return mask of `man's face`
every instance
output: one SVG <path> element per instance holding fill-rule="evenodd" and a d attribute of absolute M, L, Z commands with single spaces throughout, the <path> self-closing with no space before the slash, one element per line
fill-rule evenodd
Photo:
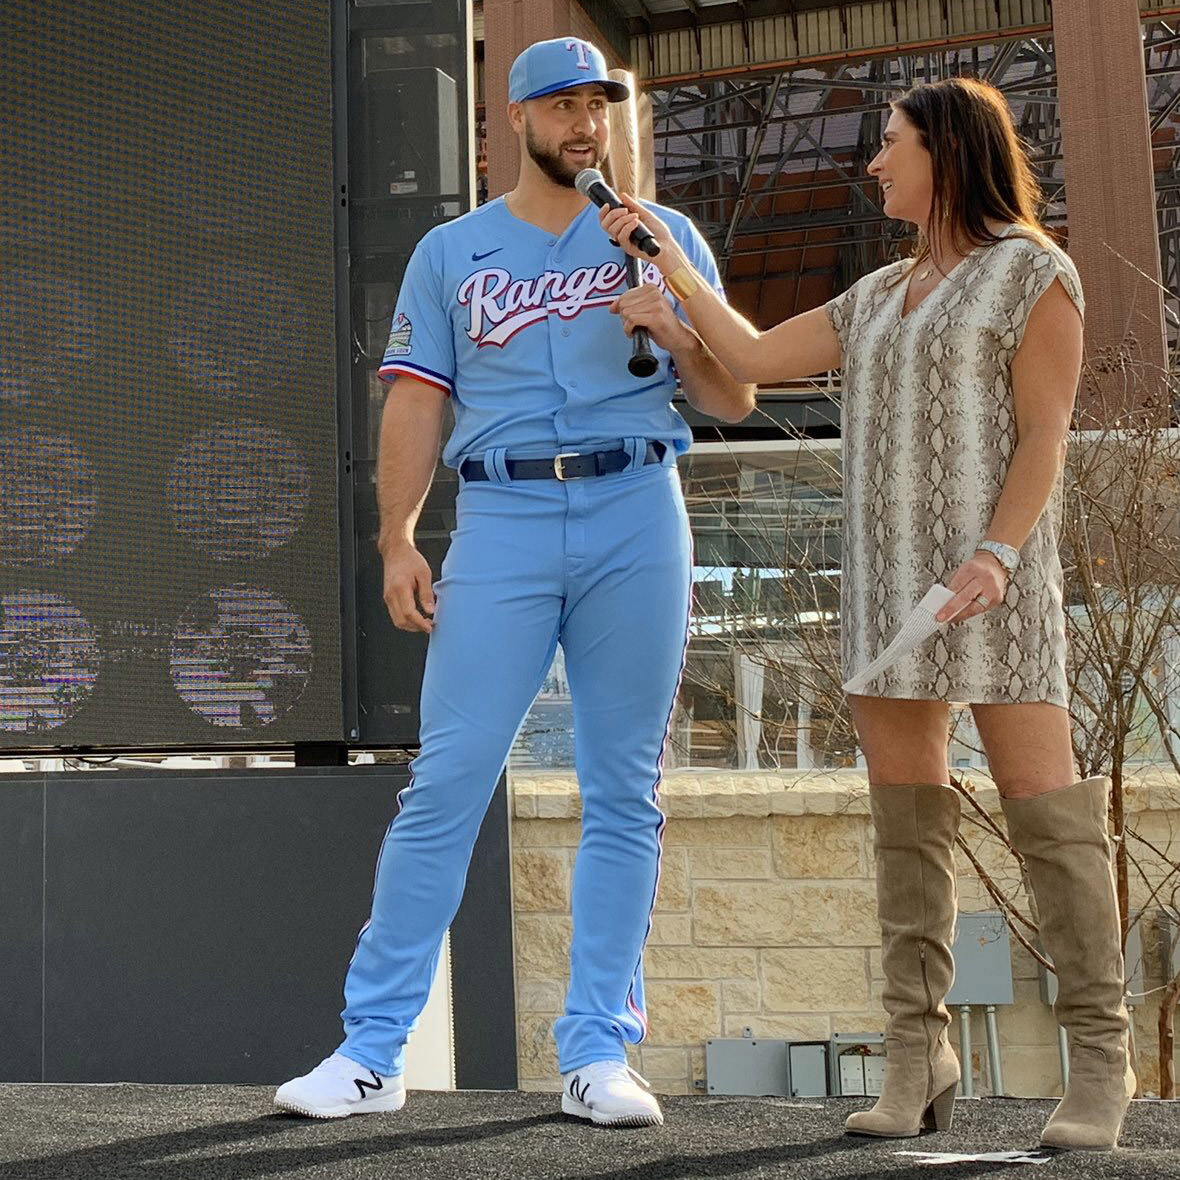
<path fill-rule="evenodd" d="M 604 89 L 598 84 L 588 84 L 525 101 L 521 105 L 526 150 L 539 169 L 555 184 L 572 189 L 577 173 L 586 168 L 598 168 L 606 159 L 609 147 L 608 103 Z"/>

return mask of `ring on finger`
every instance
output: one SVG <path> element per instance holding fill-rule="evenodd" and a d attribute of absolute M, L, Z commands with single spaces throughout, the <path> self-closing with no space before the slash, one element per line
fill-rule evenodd
<path fill-rule="evenodd" d="M 985 596 L 981 594 L 976 596 L 973 601 L 986 610 L 991 604 L 989 599 Z"/>

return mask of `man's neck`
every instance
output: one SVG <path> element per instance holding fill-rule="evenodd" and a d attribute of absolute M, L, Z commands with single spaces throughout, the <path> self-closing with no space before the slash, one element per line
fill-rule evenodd
<path fill-rule="evenodd" d="M 540 172 L 527 171 L 522 168 L 516 187 L 504 197 L 509 211 L 517 217 L 559 237 L 587 204 L 587 200 L 575 189 L 556 184 Z"/>

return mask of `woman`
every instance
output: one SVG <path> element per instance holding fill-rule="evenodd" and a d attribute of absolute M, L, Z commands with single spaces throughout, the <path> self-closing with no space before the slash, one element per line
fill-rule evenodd
<path fill-rule="evenodd" d="M 975 80 L 955 79 L 915 88 L 895 103 L 870 172 L 880 184 L 886 216 L 914 223 L 921 231 L 916 255 L 869 274 L 826 305 L 759 333 L 712 292 L 655 217 L 632 201 L 601 216 L 604 229 L 622 243 L 641 219 L 663 247 L 656 263 L 700 337 L 740 381 L 769 382 L 842 368 L 845 528 L 842 604 L 844 677 L 869 663 L 935 580 L 956 593 L 937 618 L 952 624 L 849 699 L 869 774 L 888 1016 L 886 1081 L 879 1102 L 846 1122 L 850 1133 L 902 1137 L 950 1126 L 960 1067 L 947 1035 L 956 899 L 952 849 L 959 823 L 958 796 L 947 785 L 948 702 L 969 702 L 1039 911 L 1040 938 L 1058 973 L 1057 1019 L 1070 1033 L 1070 1081 L 1040 1140 L 1045 1147 L 1113 1148 L 1135 1083 L 1130 1069 L 1118 914 L 1111 869 L 1105 778 L 1076 782 L 1067 709 L 1062 574 L 1056 550 L 1062 462 L 1082 360 L 1082 296 L 1075 268 L 1040 228 L 1035 210 L 1039 192 L 1001 93 Z M 629 332 L 670 313 L 665 294 L 651 286 L 623 294 L 615 306 Z"/>

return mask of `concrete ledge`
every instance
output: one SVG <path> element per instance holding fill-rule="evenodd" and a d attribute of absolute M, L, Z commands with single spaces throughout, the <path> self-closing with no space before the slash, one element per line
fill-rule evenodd
<path fill-rule="evenodd" d="M 868 814 L 868 780 L 864 770 L 752 771 L 686 769 L 671 771 L 664 775 L 660 791 L 661 806 L 669 818 L 684 819 L 809 815 Z M 571 819 L 580 817 L 581 805 L 574 771 L 529 771 L 508 773 L 513 816 L 518 819 Z M 1125 798 L 1128 812 L 1180 809 L 1180 777 L 1169 766 L 1138 769 L 1125 783 Z M 990 815 L 1000 811 L 998 792 L 984 771 L 962 772 L 969 792 Z"/>

